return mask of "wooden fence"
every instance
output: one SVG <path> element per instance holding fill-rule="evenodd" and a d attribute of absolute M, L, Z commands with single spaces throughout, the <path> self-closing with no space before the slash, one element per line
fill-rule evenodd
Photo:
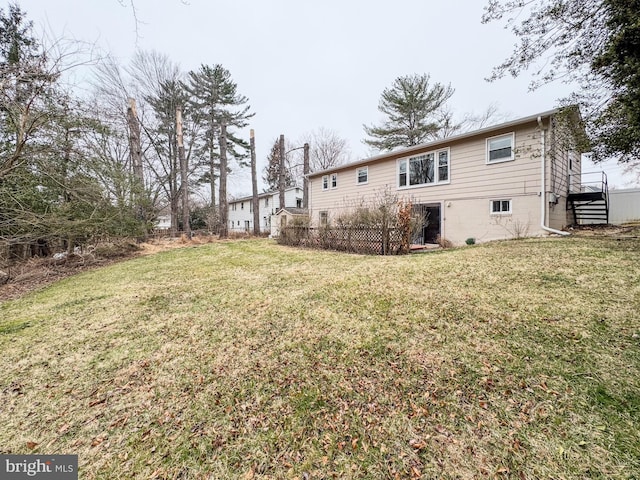
<path fill-rule="evenodd" d="M 388 255 L 407 253 L 402 247 L 402 236 L 400 230 L 380 227 L 376 228 L 364 227 L 329 227 L 311 228 L 303 226 L 288 226 L 281 230 L 278 243 L 286 245 L 341 251 L 363 254 Z"/>

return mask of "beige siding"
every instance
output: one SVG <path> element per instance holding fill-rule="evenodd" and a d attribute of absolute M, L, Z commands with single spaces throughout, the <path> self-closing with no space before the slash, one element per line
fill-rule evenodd
<path fill-rule="evenodd" d="M 320 211 L 328 211 L 330 223 L 341 211 L 355 207 L 376 204 L 375 199 L 387 192 L 416 204 L 439 204 L 441 209 L 441 235 L 459 246 L 469 237 L 482 241 L 547 234 L 541 226 L 541 198 L 550 199 L 549 192 L 557 194 L 558 204 L 545 203 L 545 215 L 549 226 L 559 229 L 567 225 L 566 199 L 569 175 L 569 154 L 573 163 L 571 173 L 580 173 L 580 157 L 565 150 L 554 150 L 551 122 L 547 118 L 545 124 L 547 131 L 546 144 L 545 195 L 541 196 L 542 137 L 537 122 L 531 121 L 514 128 L 493 131 L 489 134 L 467 137 L 437 146 L 414 150 L 409 156 L 401 153 L 338 169 L 338 186 L 334 189 L 322 190 L 322 176 L 310 177 L 311 222 L 317 225 Z M 427 152 L 443 150 L 449 148 L 450 183 L 406 188 L 398 188 L 397 160 Z M 501 163 L 486 164 L 486 139 L 515 131 L 515 160 Z M 511 213 L 497 215 L 491 213 L 491 200 L 511 200 Z M 368 183 L 360 186 L 356 181 L 357 168 L 368 166 Z"/>
<path fill-rule="evenodd" d="M 360 165 L 338 171 L 338 187 L 322 191 L 322 176 L 312 177 L 310 184 L 312 213 L 312 222 L 317 225 L 319 211 L 328 211 L 330 221 L 341 211 L 358 205 L 374 203 L 374 199 L 387 191 L 413 203 L 441 203 L 442 236 L 459 245 L 471 236 L 481 241 L 518 236 L 525 231 L 529 235 L 541 234 L 540 225 L 540 186 L 541 145 L 540 134 L 534 122 L 515 130 L 515 160 L 501 163 L 486 164 L 486 136 L 475 137 L 440 147 L 434 150 L 449 148 L 450 183 L 406 188 L 397 188 L 397 161 L 404 156 L 396 155 L 386 159 L 375 161 L 368 165 L 368 184 L 356 185 L 356 172 Z M 512 200 L 512 215 L 492 215 L 490 211 L 490 200 Z M 490 136 L 500 135 L 514 130 L 492 132 Z M 433 151 L 427 148 L 424 152 Z"/>

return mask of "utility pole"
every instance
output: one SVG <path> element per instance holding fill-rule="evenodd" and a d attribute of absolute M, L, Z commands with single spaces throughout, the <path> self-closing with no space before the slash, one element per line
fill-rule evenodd
<path fill-rule="evenodd" d="M 309 192 L 308 177 L 310 167 L 309 163 L 309 150 L 310 148 L 308 143 L 305 143 L 303 153 L 304 153 L 303 160 L 303 208 L 308 209 Z"/>
<path fill-rule="evenodd" d="M 279 207 L 281 210 L 285 208 L 285 138 L 283 134 L 281 134 L 279 140 L 279 178 L 278 182 L 279 188 Z"/>
<path fill-rule="evenodd" d="M 189 219 L 188 190 L 189 190 L 188 179 L 188 166 L 184 148 L 183 136 L 182 113 L 181 105 L 176 108 L 176 130 L 178 150 L 181 174 L 182 208 L 182 213 L 183 231 L 187 238 L 191 239 L 191 231 Z"/>
<path fill-rule="evenodd" d="M 259 204 L 258 193 L 256 165 L 255 138 L 254 131 L 252 128 L 250 131 L 250 145 L 251 165 L 252 187 L 253 223 L 253 231 L 254 235 L 260 235 L 260 225 Z"/>
<path fill-rule="evenodd" d="M 129 130 L 129 142 L 131 166 L 133 173 L 135 183 L 133 192 L 136 211 L 136 218 L 140 220 L 143 216 L 142 193 L 143 195 L 144 184 L 141 149 L 141 140 L 140 127 L 137 116 L 136 104 L 135 99 L 129 97 L 129 105 L 127 109 L 127 119 Z"/>
<path fill-rule="evenodd" d="M 220 223 L 219 238 L 228 238 L 228 210 L 227 187 L 227 138 L 226 125 L 223 123 L 220 127 L 220 135 L 219 139 L 220 151 L 220 171 L 219 194 Z"/>

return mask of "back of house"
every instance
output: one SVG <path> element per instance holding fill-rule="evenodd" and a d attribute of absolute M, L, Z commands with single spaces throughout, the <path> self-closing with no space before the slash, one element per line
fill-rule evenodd
<path fill-rule="evenodd" d="M 343 213 L 357 207 L 373 207 L 382 196 L 392 195 L 405 202 L 411 202 L 414 211 L 423 217 L 424 225 L 415 235 L 413 243 L 433 243 L 445 239 L 458 246 L 471 238 L 478 242 L 550 234 L 573 222 L 566 206 L 571 189 L 579 189 L 581 166 L 581 129 L 577 109 L 556 109 L 509 122 L 377 156 L 310 175 L 310 221 L 313 226 L 335 223 Z"/>

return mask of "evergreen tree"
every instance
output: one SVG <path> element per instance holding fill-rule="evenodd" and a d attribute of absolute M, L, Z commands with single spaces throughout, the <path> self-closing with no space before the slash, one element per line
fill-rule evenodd
<path fill-rule="evenodd" d="M 211 199 L 211 209 L 215 207 L 216 182 L 220 175 L 220 148 L 219 144 L 221 125 L 225 123 L 227 130 L 226 134 L 227 142 L 227 156 L 234 159 L 241 166 L 246 166 L 246 160 L 248 156 L 249 145 L 246 141 L 234 134 L 233 129 L 242 129 L 248 125 L 248 120 L 255 115 L 249 112 L 250 108 L 247 104 L 248 98 L 238 93 L 237 84 L 232 80 L 230 72 L 221 65 L 217 64 L 213 66 L 201 65 L 198 71 L 192 71 L 188 73 L 188 81 L 183 85 L 190 97 L 189 101 L 195 117 L 202 126 L 198 156 L 206 158 L 202 165 L 206 169 L 200 181 L 209 183 Z M 221 203 L 227 199 L 220 199 Z"/>
<path fill-rule="evenodd" d="M 383 90 L 378 108 L 387 118 L 381 126 L 364 126 L 365 133 L 370 137 L 363 142 L 379 150 L 391 150 L 398 147 L 407 147 L 417 145 L 426 141 L 439 138 L 442 125 L 442 114 L 446 103 L 454 93 L 454 89 L 450 86 L 437 83 L 430 85 L 430 76 L 426 74 L 416 74 L 396 78 L 391 87 Z"/>
<path fill-rule="evenodd" d="M 640 0 L 605 0 L 603 3 L 607 12 L 606 30 L 610 33 L 601 51 L 592 64 L 593 70 L 605 78 L 611 86 L 612 94 L 609 103 L 595 122 L 595 149 L 596 157 L 603 158 L 618 156 L 624 161 L 638 162 L 640 158 Z"/>
<path fill-rule="evenodd" d="M 267 158 L 267 164 L 264 169 L 262 180 L 267 184 L 267 191 L 275 191 L 279 189 L 280 167 L 280 157 L 279 140 L 275 139 L 273 146 Z M 285 164 L 285 189 L 296 185 L 295 179 L 289 168 Z"/>

